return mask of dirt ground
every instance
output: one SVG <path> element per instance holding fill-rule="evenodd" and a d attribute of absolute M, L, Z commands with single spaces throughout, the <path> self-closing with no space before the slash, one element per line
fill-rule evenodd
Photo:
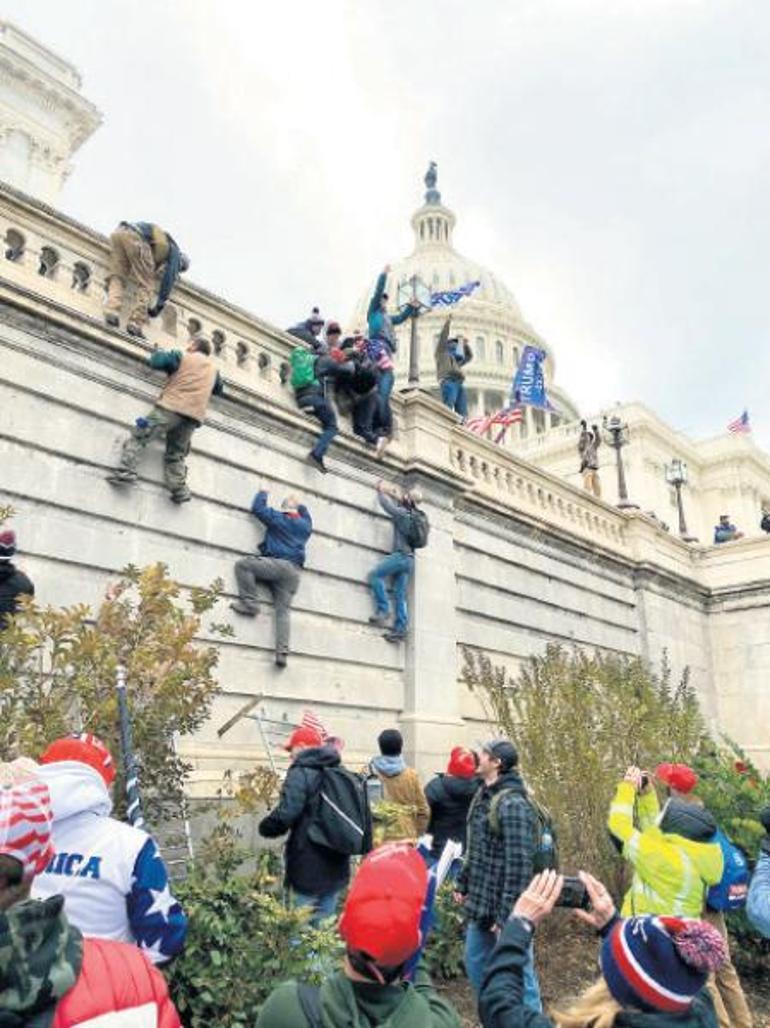
<path fill-rule="evenodd" d="M 598 948 L 595 935 L 557 912 L 546 931 L 538 932 L 536 950 L 538 969 L 545 1008 L 565 1004 L 598 978 L 597 954 Z M 763 967 L 752 971 L 739 967 L 743 986 L 754 1017 L 754 1028 L 770 1028 L 770 959 Z M 465 978 L 444 984 L 440 989 L 461 1014 L 463 1028 L 475 1028 L 479 1024 L 471 991 Z"/>

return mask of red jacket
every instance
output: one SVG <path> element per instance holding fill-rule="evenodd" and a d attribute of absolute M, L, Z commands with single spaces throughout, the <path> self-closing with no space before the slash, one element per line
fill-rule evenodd
<path fill-rule="evenodd" d="M 181 1028 L 181 1022 L 169 995 L 165 979 L 137 947 L 127 944 L 98 939 L 83 939 L 83 962 L 77 982 L 62 998 L 57 1005 L 51 1028 L 89 1028 L 93 1020 L 98 1018 L 98 1028 Z"/>

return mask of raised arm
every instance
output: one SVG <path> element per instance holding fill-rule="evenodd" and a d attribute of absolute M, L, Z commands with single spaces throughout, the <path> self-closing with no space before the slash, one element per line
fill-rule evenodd
<path fill-rule="evenodd" d="M 280 512 L 268 506 L 267 501 L 268 494 L 266 490 L 260 490 L 254 497 L 251 508 L 251 513 L 262 523 L 269 527 L 270 526 L 280 523 L 283 516 Z"/>
<path fill-rule="evenodd" d="M 368 319 L 379 309 L 385 289 L 387 279 L 387 275 L 389 268 L 386 268 L 378 277 L 375 285 L 375 289 L 369 304 L 367 315 Z"/>

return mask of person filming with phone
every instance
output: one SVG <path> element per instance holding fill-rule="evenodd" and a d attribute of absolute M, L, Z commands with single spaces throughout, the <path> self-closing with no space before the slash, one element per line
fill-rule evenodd
<path fill-rule="evenodd" d="M 605 1028 L 716 1028 L 717 1022 L 712 1000 L 705 988 L 708 976 L 720 967 L 726 956 L 725 943 L 718 931 L 703 921 L 678 917 L 637 916 L 624 920 L 618 917 L 612 897 L 601 882 L 582 870 L 577 878 L 567 879 L 550 869 L 536 876 L 516 901 L 485 971 L 478 1008 L 484 1028 Z M 563 1011 L 552 1011 L 551 1018 L 527 1008 L 523 1004 L 525 971 L 535 931 L 556 906 L 574 907 L 574 915 L 599 933 L 601 978 Z"/>

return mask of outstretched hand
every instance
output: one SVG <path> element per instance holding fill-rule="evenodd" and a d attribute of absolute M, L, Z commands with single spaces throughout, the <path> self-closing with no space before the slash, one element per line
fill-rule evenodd
<path fill-rule="evenodd" d="M 630 766 L 626 771 L 624 777 L 624 781 L 632 784 L 637 792 L 641 790 L 643 782 L 643 773 L 641 769 L 635 766 Z"/>
<path fill-rule="evenodd" d="M 562 890 L 564 878 L 552 870 L 547 870 L 535 876 L 525 891 L 520 895 L 515 904 L 512 913 L 512 917 L 524 917 L 536 925 L 551 913 L 558 900 Z"/>
<path fill-rule="evenodd" d="M 600 881 L 585 871 L 580 871 L 578 876 L 585 886 L 591 903 L 591 909 L 587 911 L 582 909 L 577 909 L 573 911 L 576 917 L 600 931 L 615 915 L 616 911 L 614 901 L 608 891 Z"/>

